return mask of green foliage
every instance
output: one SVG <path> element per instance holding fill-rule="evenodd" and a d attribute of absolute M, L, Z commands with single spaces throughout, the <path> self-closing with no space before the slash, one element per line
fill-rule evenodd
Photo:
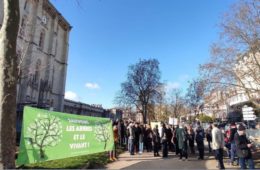
<path fill-rule="evenodd" d="M 101 153 L 97 154 L 89 155 L 74 157 L 63 159 L 50 161 L 33 164 L 25 165 L 26 166 L 21 168 L 30 169 L 70 169 L 85 168 L 89 168 L 95 165 L 104 165 L 108 163 L 108 157 L 107 153 Z"/>
<path fill-rule="evenodd" d="M 190 116 L 188 122 L 190 124 L 196 121 L 196 116 Z"/>
<path fill-rule="evenodd" d="M 200 122 L 205 123 L 209 123 L 214 121 L 212 117 L 202 114 L 201 113 L 198 117 L 198 120 L 199 118 Z"/>
<path fill-rule="evenodd" d="M 27 169 L 83 169 L 97 169 L 102 167 L 108 163 L 110 162 L 108 154 L 108 152 L 102 152 L 104 153 L 99 153 L 90 155 L 86 155 L 82 156 L 74 157 L 63 159 L 50 161 L 33 164 L 26 165 L 23 167 L 20 168 Z M 118 147 L 117 150 L 117 156 L 125 151 L 122 148 Z"/>

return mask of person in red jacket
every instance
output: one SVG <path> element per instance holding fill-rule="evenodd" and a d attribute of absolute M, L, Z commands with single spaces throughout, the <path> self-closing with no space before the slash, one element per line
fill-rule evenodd
<path fill-rule="evenodd" d="M 224 143 L 225 141 L 225 146 L 227 149 L 227 156 L 229 157 L 230 161 L 229 163 L 231 163 L 231 150 L 230 135 L 230 129 L 226 131 L 225 134 Z"/>

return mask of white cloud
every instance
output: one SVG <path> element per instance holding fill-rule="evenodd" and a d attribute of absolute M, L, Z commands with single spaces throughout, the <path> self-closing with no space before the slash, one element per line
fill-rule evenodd
<path fill-rule="evenodd" d="M 75 93 L 71 91 L 66 91 L 65 94 L 65 98 L 70 100 L 79 101 L 79 96 Z"/>
<path fill-rule="evenodd" d="M 87 83 L 85 84 L 86 88 L 91 89 L 100 89 L 100 86 L 96 83 Z"/>
<path fill-rule="evenodd" d="M 181 84 L 178 82 L 168 82 L 166 85 L 166 89 L 169 91 L 173 89 L 177 89 L 180 88 Z"/>
<path fill-rule="evenodd" d="M 187 74 L 184 74 L 179 77 L 180 81 L 186 81 L 191 77 Z"/>

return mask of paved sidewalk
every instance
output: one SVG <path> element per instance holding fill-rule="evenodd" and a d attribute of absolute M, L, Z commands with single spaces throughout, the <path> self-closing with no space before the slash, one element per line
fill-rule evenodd
<path fill-rule="evenodd" d="M 146 152 L 141 155 L 137 154 L 137 155 L 132 156 L 127 152 L 124 153 L 119 156 L 119 160 L 109 164 L 104 168 L 109 169 L 216 169 L 216 161 L 215 161 L 213 156 L 207 157 L 209 156 L 205 156 L 205 160 L 201 161 L 197 160 L 197 157 L 195 156 L 189 158 L 188 161 L 180 161 L 178 156 L 176 156 L 173 154 L 169 154 L 169 158 L 164 159 L 161 157 L 155 157 L 154 158 L 153 153 L 148 153 Z"/>

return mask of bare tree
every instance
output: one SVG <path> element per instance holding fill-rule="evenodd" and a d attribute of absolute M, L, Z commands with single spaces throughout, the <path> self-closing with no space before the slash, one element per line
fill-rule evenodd
<path fill-rule="evenodd" d="M 40 153 L 39 154 L 41 159 L 43 159 L 45 158 L 45 154 L 44 149 L 47 147 L 51 147 L 55 146 L 61 141 L 60 139 L 62 136 L 62 126 L 60 121 L 57 117 L 46 114 L 47 115 L 40 116 L 40 115 L 36 118 L 34 122 L 29 125 L 28 130 L 29 144 L 32 145 L 33 148 L 35 148 L 39 149 Z"/>
<path fill-rule="evenodd" d="M 179 89 L 174 89 L 169 93 L 171 93 L 170 98 L 170 104 L 172 112 L 172 116 L 176 117 L 174 118 L 179 118 L 182 113 L 183 115 L 185 111 L 185 107 L 184 98 L 181 94 L 181 90 Z"/>
<path fill-rule="evenodd" d="M 151 101 L 154 100 L 155 96 L 159 94 L 157 90 L 161 85 L 160 80 L 161 74 L 159 68 L 159 61 L 155 59 L 147 59 L 149 60 L 143 59 L 145 60 L 141 60 L 137 63 L 129 66 L 127 77 L 127 80 L 121 84 L 121 92 L 119 96 L 117 96 L 118 102 L 119 103 L 126 103 L 132 105 L 133 105 L 142 113 L 144 122 L 145 123 L 147 122 L 147 118 L 148 104 L 153 102 Z"/>
<path fill-rule="evenodd" d="M 107 125 L 103 123 L 97 122 L 97 124 L 94 130 L 94 132 L 96 139 L 100 142 L 104 142 L 104 150 L 105 150 L 107 146 L 107 142 L 109 141 L 111 136 L 110 133 L 109 129 Z"/>
<path fill-rule="evenodd" d="M 195 79 L 197 80 L 192 80 L 192 83 L 191 81 L 187 91 L 186 97 L 187 103 L 188 101 L 189 106 L 195 113 L 196 114 L 202 109 L 203 105 L 203 100 L 205 89 L 205 83 L 204 81 L 200 79 Z"/>
<path fill-rule="evenodd" d="M 1 133 L 0 142 L 0 169 L 4 168 L 9 169 L 15 169 L 15 157 L 16 135 L 16 94 L 17 72 L 17 64 L 16 47 L 16 43 L 19 26 L 20 13 L 19 10 L 19 0 L 3 0 L 4 8 L 4 14 L 3 23 L 0 32 L 0 68 L 1 66 L 0 75 L 0 135 Z"/>
<path fill-rule="evenodd" d="M 224 15 L 220 25 L 221 33 L 220 40 L 212 45 L 211 50 L 212 55 L 209 62 L 204 64 L 199 68 L 204 78 L 207 82 L 208 89 L 212 91 L 215 90 L 226 90 L 244 94 L 248 97 L 250 101 L 258 107 L 260 106 L 257 100 L 260 95 L 260 11 L 260 0 L 248 0 L 244 1 L 241 1 L 235 5 Z"/>

